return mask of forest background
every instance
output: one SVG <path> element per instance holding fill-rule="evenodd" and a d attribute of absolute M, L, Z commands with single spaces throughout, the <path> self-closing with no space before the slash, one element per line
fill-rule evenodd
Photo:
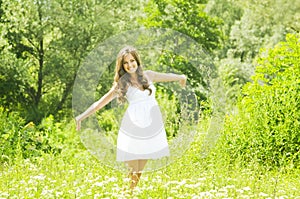
<path fill-rule="evenodd" d="M 70 1 L 58 0 L 12 1 L 0 0 L 0 119 L 1 123 L 0 136 L 0 161 L 1 167 L 0 198 L 118 198 L 124 196 L 121 192 L 125 180 L 123 174 L 108 168 L 87 152 L 74 128 L 74 117 L 72 107 L 72 92 L 78 69 L 91 51 L 107 39 L 122 32 L 139 28 L 168 28 L 185 34 L 202 46 L 210 57 L 213 65 L 213 82 L 209 85 L 203 74 L 184 59 L 167 53 L 162 55 L 154 67 L 165 66 L 172 67 L 176 72 L 186 74 L 202 108 L 199 123 L 195 124 L 199 132 L 190 148 L 183 157 L 169 166 L 146 176 L 134 196 L 138 198 L 208 198 L 212 197 L 221 198 L 294 198 L 299 197 L 300 125 L 300 33 L 300 0 L 235 0 L 196 0 L 188 2 L 181 0 L 114 1 L 102 0 Z M 97 115 L 100 126 L 108 131 L 116 130 L 111 110 L 107 108 Z M 113 64 L 108 67 L 108 73 L 103 76 L 103 82 L 97 90 L 96 96 L 100 97 L 108 90 L 112 82 Z M 167 122 L 168 137 L 176 136 L 178 111 L 175 115 L 169 113 L 171 120 Z M 169 100 L 172 93 L 159 86 L 158 95 L 166 93 Z M 215 98 L 222 99 L 222 103 L 216 109 Z M 163 101 L 166 110 L 170 107 Z"/>

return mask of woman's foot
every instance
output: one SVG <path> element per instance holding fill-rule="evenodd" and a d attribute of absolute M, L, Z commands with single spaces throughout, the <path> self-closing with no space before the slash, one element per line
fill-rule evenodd
<path fill-rule="evenodd" d="M 133 190 L 137 185 L 139 181 L 141 176 L 141 172 L 131 172 L 129 175 L 131 179 L 130 182 L 130 189 Z"/>

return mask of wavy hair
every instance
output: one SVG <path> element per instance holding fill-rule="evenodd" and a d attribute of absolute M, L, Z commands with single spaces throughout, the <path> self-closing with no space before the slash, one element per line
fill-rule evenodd
<path fill-rule="evenodd" d="M 119 102 L 123 102 L 125 101 L 125 97 L 127 90 L 130 85 L 132 86 L 132 83 L 130 79 L 130 74 L 128 74 L 124 68 L 124 58 L 129 54 L 131 54 L 134 58 L 137 63 L 138 67 L 136 71 L 138 83 L 142 86 L 145 91 L 146 89 L 150 91 L 149 95 L 151 95 L 152 91 L 149 87 L 149 83 L 147 79 L 144 75 L 141 63 L 141 60 L 138 54 L 136 49 L 130 46 L 127 46 L 120 50 L 118 54 L 116 62 L 115 74 L 114 78 L 114 82 L 117 86 L 117 90 L 118 98 Z"/>

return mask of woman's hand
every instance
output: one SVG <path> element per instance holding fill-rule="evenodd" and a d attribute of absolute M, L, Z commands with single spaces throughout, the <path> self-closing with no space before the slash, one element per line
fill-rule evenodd
<path fill-rule="evenodd" d="M 187 78 L 185 75 L 181 75 L 181 80 L 180 78 L 179 83 L 181 87 L 185 87 L 186 86 L 186 82 Z"/>
<path fill-rule="evenodd" d="M 76 125 L 76 130 L 79 131 L 81 127 L 81 119 L 80 121 L 79 117 L 78 115 L 75 119 Z"/>

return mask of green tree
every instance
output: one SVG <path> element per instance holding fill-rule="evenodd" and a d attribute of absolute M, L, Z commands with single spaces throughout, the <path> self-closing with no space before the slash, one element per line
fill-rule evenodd
<path fill-rule="evenodd" d="M 172 1 L 168 0 L 151 0 L 145 8 L 146 16 L 148 16 L 141 21 L 147 27 L 154 27 L 169 28 L 180 32 L 192 38 L 206 49 L 206 50 L 210 51 L 216 48 L 219 48 L 221 43 L 220 42 L 222 39 L 221 31 L 219 29 L 221 22 L 218 18 L 208 16 L 204 11 L 206 0 L 189 1 L 177 0 Z"/>
<path fill-rule="evenodd" d="M 232 49 L 232 43 L 230 40 L 230 33 L 235 22 L 240 20 L 243 15 L 243 8 L 236 2 L 228 0 L 209 0 L 205 8 L 205 12 L 210 16 L 217 17 L 221 20 L 222 20 L 222 24 L 220 26 L 222 31 L 223 37 L 223 39 L 222 48 L 218 48 L 215 53 L 218 58 L 221 59 L 227 57 L 227 52 L 231 47 Z"/>
<path fill-rule="evenodd" d="M 214 49 L 220 48 L 223 39 L 222 34 L 219 28 L 220 28 L 221 21 L 216 17 L 209 17 L 204 11 L 206 1 L 201 0 L 195 1 L 190 1 L 176 0 L 172 1 L 168 0 L 150 0 L 145 8 L 146 16 L 141 20 L 140 20 L 143 25 L 150 28 L 153 27 L 164 28 L 174 30 L 180 32 L 199 44 L 198 49 L 195 49 L 194 52 L 200 52 L 198 56 L 199 59 L 196 65 L 190 61 L 189 55 L 182 53 L 185 55 L 176 54 L 176 50 L 173 52 L 163 51 L 158 61 L 156 66 L 159 70 L 164 66 L 170 67 L 176 72 L 183 73 L 188 76 L 189 82 L 194 89 L 199 101 L 207 99 L 207 89 L 209 89 L 209 80 L 214 75 L 215 69 L 212 63 L 212 59 L 211 54 Z M 191 46 L 184 46 L 185 49 L 194 48 Z M 181 41 L 174 41 L 176 46 Z M 177 48 L 181 48 L 180 43 Z"/>
<path fill-rule="evenodd" d="M 298 0 L 289 1 L 283 0 L 276 1 L 268 0 L 261 1 L 253 0 L 240 1 L 220 0 L 209 0 L 205 10 L 211 16 L 218 16 L 223 20 L 222 29 L 225 38 L 223 48 L 217 49 L 215 53 L 217 57 L 215 64 L 218 69 L 218 73 L 222 81 L 225 88 L 225 92 L 228 99 L 228 104 L 232 104 L 234 105 L 237 98 L 240 93 L 240 89 L 246 82 L 250 81 L 250 75 L 252 75 L 254 71 L 253 61 L 262 47 L 271 48 L 280 41 L 284 40 L 285 36 L 288 32 L 295 32 L 299 31 L 299 12 L 296 11 L 300 9 Z"/>
<path fill-rule="evenodd" d="M 253 58 L 257 55 L 261 47 L 272 47 L 280 41 L 284 40 L 286 34 L 298 32 L 300 31 L 299 20 L 300 16 L 298 11 L 300 8 L 299 0 L 294 0 L 290 1 L 286 0 L 281 0 L 277 1 L 269 0 L 260 1 L 254 0 L 248 0 L 246 1 L 238 1 L 239 5 L 243 8 L 243 15 L 240 20 L 235 21 L 235 24 L 231 27 L 230 39 L 233 45 L 234 56 L 239 58 L 243 61 L 251 62 Z"/>
<path fill-rule="evenodd" d="M 94 1 L 78 1 L 66 2 L 58 0 L 56 1 L 20 1 L 6 1 L 1 4 L 3 11 L 1 27 L 2 31 L 1 38 L 1 47 L 9 50 L 2 51 L 1 58 L 10 63 L 0 65 L 3 72 L 1 76 L 1 85 L 6 85 L 1 94 L 2 104 L 12 110 L 22 111 L 28 120 L 33 120 L 38 122 L 45 116 L 52 114 L 57 114 L 63 107 L 70 106 L 70 96 L 78 67 L 79 67 L 83 58 L 97 43 L 110 35 L 115 30 L 110 25 L 110 12 L 106 12 L 107 6 L 107 2 L 97 3 Z M 9 56 L 15 61 L 9 60 Z"/>

